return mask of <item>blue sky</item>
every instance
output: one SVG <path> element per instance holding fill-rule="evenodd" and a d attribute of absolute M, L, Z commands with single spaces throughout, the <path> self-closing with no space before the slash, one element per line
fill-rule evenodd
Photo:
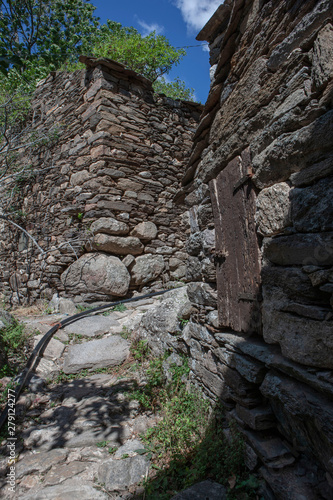
<path fill-rule="evenodd" d="M 95 14 L 101 18 L 101 22 L 105 22 L 107 18 L 120 23 L 124 26 L 133 26 L 144 35 L 155 29 L 158 34 L 162 34 L 167 37 L 173 46 L 180 47 L 203 44 L 195 40 L 197 34 L 223 0 L 143 0 L 139 1 L 131 0 L 91 0 L 92 5 L 96 6 Z M 180 64 L 169 73 L 168 78 L 171 80 L 178 76 L 190 87 L 194 88 L 196 99 L 204 103 L 207 97 L 209 89 L 209 58 L 208 51 L 199 46 L 186 49 L 187 54 Z"/>

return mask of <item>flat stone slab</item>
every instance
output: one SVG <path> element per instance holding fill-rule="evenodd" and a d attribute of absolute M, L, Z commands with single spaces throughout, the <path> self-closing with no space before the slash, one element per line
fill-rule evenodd
<path fill-rule="evenodd" d="M 149 466 L 149 461 L 143 455 L 137 455 L 137 456 L 116 460 L 112 459 L 103 463 L 99 468 L 98 473 L 98 477 L 100 482 L 105 484 L 105 488 L 109 491 L 115 491 L 128 490 L 129 487 L 139 482 L 146 476 Z"/>
<path fill-rule="evenodd" d="M 77 461 L 73 461 L 73 462 L 62 465 L 57 466 L 52 468 L 46 475 L 43 482 L 44 486 L 53 486 L 57 484 L 63 483 L 65 480 L 70 479 L 74 476 L 86 470 L 89 464 L 83 462 Z"/>
<path fill-rule="evenodd" d="M 65 346 L 62 342 L 56 339 L 52 338 L 51 338 L 42 354 L 42 357 L 48 360 L 54 361 L 58 359 L 62 356 Z M 38 343 L 43 337 L 43 335 L 39 335 L 34 338 L 34 347 L 36 347 Z"/>
<path fill-rule="evenodd" d="M 110 331 L 111 327 L 119 326 L 119 324 L 116 320 L 109 316 L 90 316 L 81 319 L 65 327 L 64 330 L 67 334 L 72 334 L 81 335 L 85 337 L 92 337 L 104 334 Z"/>
<path fill-rule="evenodd" d="M 124 454 L 128 454 L 129 456 L 136 455 L 136 451 L 144 448 L 144 444 L 137 439 L 132 439 L 134 440 L 127 441 L 125 444 L 118 448 L 118 449 L 115 453 L 113 458 L 120 459 L 122 458 Z"/>
<path fill-rule="evenodd" d="M 52 361 L 48 359 L 42 358 L 41 358 L 36 369 L 36 374 L 43 378 L 46 378 L 52 375 L 54 375 L 60 371 L 57 365 Z"/>
<path fill-rule="evenodd" d="M 36 472 L 42 473 L 46 472 L 53 466 L 60 463 L 65 462 L 68 454 L 68 451 L 64 449 L 53 449 L 48 452 L 42 453 L 38 453 L 31 455 L 26 456 L 16 464 L 16 478 L 19 479 L 26 475 Z"/>
<path fill-rule="evenodd" d="M 207 480 L 196 484 L 173 497 L 171 500 L 226 500 L 227 497 L 225 488 L 221 484 Z"/>
<path fill-rule="evenodd" d="M 88 481 L 84 481 L 78 478 L 76 479 L 70 479 L 65 481 L 61 484 L 54 486 L 50 486 L 34 492 L 31 494 L 24 495 L 19 498 L 22 500 L 53 500 L 57 499 L 66 500 L 109 500 L 109 495 L 93 487 L 93 484 Z"/>
<path fill-rule="evenodd" d="M 129 353 L 129 345 L 127 341 L 119 336 L 113 336 L 105 338 L 91 341 L 80 344 L 70 346 L 68 352 L 65 356 L 63 370 L 66 374 L 77 373 L 84 369 L 92 369 L 102 368 L 110 366 L 115 366 L 121 364 L 127 357 Z"/>
<path fill-rule="evenodd" d="M 114 426 L 104 429 L 100 428 L 90 429 L 74 436 L 67 440 L 65 446 L 69 448 L 78 448 L 96 445 L 99 442 L 103 441 L 107 441 L 109 446 L 118 446 L 130 437 L 130 431 L 128 427 L 124 425 L 112 425 Z"/>

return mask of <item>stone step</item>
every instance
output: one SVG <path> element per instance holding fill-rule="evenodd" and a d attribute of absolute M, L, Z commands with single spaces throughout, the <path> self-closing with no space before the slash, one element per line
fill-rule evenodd
<path fill-rule="evenodd" d="M 74 374 L 84 369 L 95 369 L 119 365 L 126 359 L 129 354 L 129 344 L 126 340 L 119 336 L 112 336 L 79 344 L 69 346 L 68 352 L 66 354 L 64 360 L 63 371 L 67 374 Z"/>

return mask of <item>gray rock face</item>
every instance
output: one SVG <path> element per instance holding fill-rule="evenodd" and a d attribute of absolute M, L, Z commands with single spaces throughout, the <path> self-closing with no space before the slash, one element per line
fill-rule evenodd
<path fill-rule="evenodd" d="M 332 445 L 333 441 L 332 408 L 332 402 L 327 399 L 322 395 L 284 376 L 269 372 L 266 376 L 264 381 L 260 389 L 263 395 L 268 398 L 283 430 L 283 433 L 288 437 L 291 442 L 296 440 L 302 447 L 306 442 L 308 447 L 312 450 L 315 456 L 319 457 L 323 465 L 328 468 L 331 475 L 333 471 L 333 465 L 331 459 L 333 452 Z M 317 436 L 313 440 L 311 436 Z"/>
<path fill-rule="evenodd" d="M 102 233 L 100 233 L 94 236 L 93 245 L 94 249 L 99 251 L 103 251 L 120 255 L 125 255 L 129 254 L 134 255 L 140 255 L 143 251 L 143 245 L 139 239 L 131 236 L 129 237 L 113 236 Z"/>
<path fill-rule="evenodd" d="M 333 231 L 333 184 L 331 178 L 327 178 L 321 180 L 314 185 L 300 189 L 297 188 L 291 191 L 290 195 L 291 201 L 291 214 L 293 224 L 296 230 L 300 232 L 308 232 Z"/>
<path fill-rule="evenodd" d="M 38 471 L 42 474 L 48 470 L 54 465 L 65 462 L 69 451 L 62 449 L 53 449 L 46 453 L 40 453 L 33 455 L 27 456 L 18 462 L 16 466 L 16 474 L 17 480 L 24 476 L 32 473 Z"/>
<path fill-rule="evenodd" d="M 90 230 L 95 234 L 99 233 L 103 233 L 113 235 L 125 235 L 129 233 L 129 228 L 127 224 L 110 217 L 102 217 L 92 223 Z"/>
<path fill-rule="evenodd" d="M 314 122 L 294 132 L 284 134 L 275 140 L 263 151 L 254 157 L 252 161 L 255 174 L 252 180 L 258 188 L 264 188 L 273 183 L 287 180 L 292 173 L 300 171 L 305 165 L 300 159 L 306 158 L 308 164 L 319 160 L 325 152 L 330 152 L 333 144 L 333 111 L 329 111 Z"/>
<path fill-rule="evenodd" d="M 328 155 L 328 157 L 321 161 L 305 168 L 299 172 L 292 174 L 290 178 L 291 181 L 296 187 L 309 185 L 318 180 L 325 177 L 333 174 L 333 155 Z"/>
<path fill-rule="evenodd" d="M 226 494 L 226 490 L 221 484 L 207 480 L 196 484 L 178 494 L 174 496 L 171 500 L 224 500 L 227 498 Z"/>
<path fill-rule="evenodd" d="M 149 461 L 143 456 L 136 456 L 119 460 L 111 460 L 104 463 L 100 466 L 98 473 L 99 481 L 105 484 L 106 489 L 109 491 L 117 491 L 126 490 L 131 486 L 141 481 L 146 475 L 149 465 Z"/>
<path fill-rule="evenodd" d="M 135 263 L 131 270 L 132 284 L 137 285 L 145 284 L 157 278 L 162 272 L 164 268 L 164 260 L 162 255 L 145 254 L 136 258 Z"/>
<path fill-rule="evenodd" d="M 206 226 L 210 226 L 215 223 L 214 222 L 213 216 L 212 209 L 211 205 L 200 205 L 197 210 L 197 219 L 199 226 L 200 230 L 203 230 L 208 227 Z"/>
<path fill-rule="evenodd" d="M 325 265 L 333 265 L 333 232 L 318 234 L 298 234 L 287 236 L 276 237 L 265 242 L 265 254 L 268 259 L 275 264 L 284 266 L 293 265 L 314 265 L 318 266 Z"/>
<path fill-rule="evenodd" d="M 290 187 L 285 183 L 279 183 L 265 189 L 260 192 L 256 201 L 257 208 L 256 215 L 256 221 L 258 225 L 258 232 L 263 235 L 267 236 L 271 236 L 280 232 L 289 224 L 289 210 L 290 204 L 289 197 Z"/>
<path fill-rule="evenodd" d="M 131 235 L 140 239 L 141 240 L 145 241 L 149 241 L 155 239 L 158 231 L 156 226 L 153 222 L 149 221 L 144 221 L 135 226 L 131 232 Z"/>
<path fill-rule="evenodd" d="M 202 233 L 202 248 L 206 251 L 208 251 L 215 247 L 215 229 L 205 229 Z"/>
<path fill-rule="evenodd" d="M 202 277 L 202 269 L 200 261 L 198 257 L 190 256 L 187 261 L 186 268 L 186 280 L 189 281 L 201 281 Z"/>
<path fill-rule="evenodd" d="M 73 478 L 65 481 L 61 484 L 44 488 L 38 492 L 34 491 L 33 494 L 29 494 L 21 496 L 21 500 L 52 500 L 56 499 L 67 500 L 105 500 L 109 499 L 109 495 L 93 487 L 92 484 L 87 481 L 82 480 L 82 478 Z"/>
<path fill-rule="evenodd" d="M 215 289 L 211 286 L 206 283 L 195 282 L 197 283 L 190 283 L 188 286 L 188 295 L 189 299 L 192 303 L 202 305 L 211 306 L 215 308 L 217 305 L 217 293 Z"/>
<path fill-rule="evenodd" d="M 306 321 L 301 317 L 275 310 L 276 302 L 272 301 L 271 306 L 267 300 L 263 312 L 263 332 L 265 341 L 269 343 L 277 343 L 281 346 L 282 353 L 285 357 L 302 364 L 324 368 L 333 368 L 333 323 L 329 321 L 319 321 L 308 319 Z"/>
<path fill-rule="evenodd" d="M 179 314 L 183 307 L 188 301 L 186 286 L 166 294 L 163 298 L 160 304 L 146 313 L 143 317 L 140 324 L 139 331 L 143 337 L 148 339 L 154 351 L 159 354 L 163 352 L 172 345 L 175 339 L 175 336 L 180 330 Z"/>
<path fill-rule="evenodd" d="M 313 82 L 318 89 L 328 82 L 333 76 L 333 30 L 332 25 L 328 24 L 322 29 L 321 29 L 314 44 L 312 76 Z"/>
<path fill-rule="evenodd" d="M 71 299 L 59 298 L 59 311 L 61 314 L 74 315 L 78 312 L 74 303 Z"/>
<path fill-rule="evenodd" d="M 74 334 L 81 335 L 85 337 L 92 337 L 103 334 L 109 332 L 112 326 L 117 326 L 120 324 L 118 322 L 108 316 L 92 316 L 83 318 L 69 325 L 64 328 L 65 332 L 69 334 Z"/>
<path fill-rule="evenodd" d="M 62 274 L 61 279 L 66 289 L 73 290 L 76 294 L 80 293 L 95 292 L 108 295 L 123 296 L 127 293 L 130 281 L 130 276 L 127 269 L 117 257 L 103 254 L 94 253 L 90 253 L 82 256 L 76 261 Z"/>
<path fill-rule="evenodd" d="M 114 366 L 123 362 L 129 354 L 129 346 L 127 341 L 120 337 L 116 336 L 112 336 L 103 339 L 91 341 L 84 343 L 70 346 L 64 360 L 64 367 L 63 369 L 65 373 L 76 373 L 83 369 L 96 368 L 102 368 L 108 366 Z"/>
<path fill-rule="evenodd" d="M 51 338 L 43 352 L 43 356 L 45 359 L 54 361 L 60 358 L 65 348 L 65 345 L 57 339 Z M 34 346 L 35 348 L 38 343 L 43 337 L 43 335 L 39 335 L 34 338 Z"/>
<path fill-rule="evenodd" d="M 327 0 L 320 0 L 314 9 L 305 16 L 294 28 L 291 32 L 273 51 L 267 63 L 268 67 L 273 71 L 277 70 L 282 65 L 286 62 L 287 59 L 294 50 L 300 46 L 300 42 L 306 40 L 312 33 L 317 28 L 321 26 L 325 19 L 329 18 L 332 6 L 331 2 Z"/>
<path fill-rule="evenodd" d="M 202 248 L 202 233 L 200 232 L 196 232 L 189 237 L 186 243 L 186 249 L 189 254 L 189 255 L 194 256 L 198 255 L 200 252 Z"/>

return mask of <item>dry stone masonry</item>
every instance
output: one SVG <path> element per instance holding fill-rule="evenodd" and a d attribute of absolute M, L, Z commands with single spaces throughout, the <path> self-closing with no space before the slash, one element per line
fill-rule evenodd
<path fill-rule="evenodd" d="M 212 400 L 222 399 L 230 417 L 237 421 L 246 441 L 248 466 L 253 470 L 259 470 L 268 483 L 267 498 L 330 498 L 333 486 L 333 320 L 332 307 L 333 277 L 332 131 L 333 65 L 333 2 L 328 0 L 305 1 L 225 0 L 197 37 L 210 43 L 211 87 L 195 136 L 191 155 L 177 199 L 188 207 L 183 219 L 191 233 L 186 244 L 188 253 L 187 278 L 195 282 L 188 286 L 190 321 L 176 338 L 164 320 L 169 335 L 159 335 L 170 350 L 189 353 L 192 359 L 192 376 Z M 155 340 L 146 316 L 144 333 L 158 350 Z"/>
<path fill-rule="evenodd" d="M 153 93 L 150 81 L 112 61 L 81 57 L 88 69 L 73 73 L 55 73 L 39 84 L 32 105 L 32 120 L 34 132 L 53 133 L 46 146 L 29 150 L 30 173 L 21 183 L 13 200 L 13 209 L 20 214 L 15 220 L 32 235 L 47 254 L 41 255 L 25 235 L 13 226 L 2 225 L 2 237 L 0 254 L 2 290 L 12 303 L 33 301 L 39 298 L 50 298 L 55 291 L 80 301 L 106 300 L 128 295 L 129 291 L 154 283 L 181 279 L 185 273 L 186 252 L 184 248 L 185 235 L 180 220 L 182 210 L 172 202 L 178 188 L 202 106 L 194 103 L 176 101 Z M 20 158 L 20 165 L 28 162 L 28 151 L 23 146 Z"/>
<path fill-rule="evenodd" d="M 173 291 L 134 318 L 125 319 L 121 326 L 135 331 L 148 341 L 155 354 L 171 352 L 170 362 L 177 363 L 181 354 L 190 357 L 191 377 L 213 403 L 221 400 L 229 419 L 237 422 L 246 444 L 246 461 L 249 469 L 260 473 L 267 483 L 265 499 L 331 499 L 333 486 L 333 210 L 332 197 L 333 153 L 333 0 L 225 0 L 197 37 L 210 43 L 211 88 L 203 111 L 200 106 L 154 95 L 149 82 L 113 61 L 82 57 L 88 70 L 72 74 L 56 73 L 39 85 L 32 107 L 35 129 L 58 124 L 58 139 L 45 149 L 35 152 L 36 175 L 21 186 L 23 225 L 49 254 L 39 256 L 22 234 L 4 225 L 0 254 L 3 291 L 15 302 L 52 296 L 55 290 L 80 302 L 106 300 L 149 287 L 164 285 L 168 280 L 185 279 L 187 286 Z M 79 370 L 73 348 L 66 359 L 65 371 Z M 107 339 L 93 339 L 94 355 L 99 356 Z M 119 340 L 119 357 L 125 356 L 126 346 Z M 89 367 L 89 355 L 83 351 L 83 366 Z M 58 344 L 45 362 L 52 363 Z M 108 481 L 108 471 L 100 471 L 103 481 Z M 111 332 L 118 333 L 119 325 L 110 325 Z"/>

